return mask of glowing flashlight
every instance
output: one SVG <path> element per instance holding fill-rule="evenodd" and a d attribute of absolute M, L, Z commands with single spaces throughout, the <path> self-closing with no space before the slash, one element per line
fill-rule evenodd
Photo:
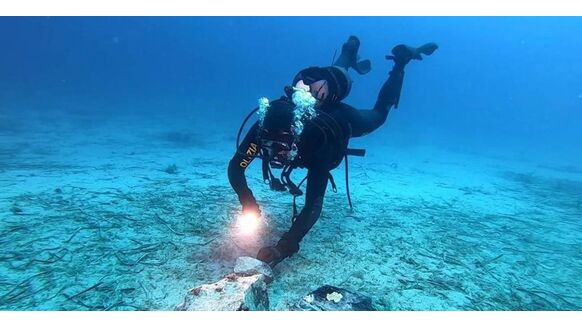
<path fill-rule="evenodd" d="M 257 214 L 252 212 L 250 213 L 245 213 L 239 216 L 238 219 L 237 224 L 240 231 L 244 234 L 250 234 L 256 231 L 259 225 L 259 218 Z"/>

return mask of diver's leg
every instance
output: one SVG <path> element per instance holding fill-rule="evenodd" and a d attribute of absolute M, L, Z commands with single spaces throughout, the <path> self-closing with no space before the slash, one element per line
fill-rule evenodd
<path fill-rule="evenodd" d="M 381 89 L 374 110 L 388 113 L 387 112 L 391 106 L 398 107 L 404 75 L 404 68 L 409 61 L 413 59 L 422 60 L 421 54 L 430 55 L 439 47 L 434 43 L 428 43 L 416 48 L 405 45 L 398 45 L 392 49 L 392 54 L 385 57 L 389 60 L 394 60 L 394 65 L 389 74 L 389 78 L 384 84 Z"/>
<path fill-rule="evenodd" d="M 379 93 L 378 98 L 374 107 L 374 111 L 380 113 L 380 116 L 384 117 L 384 121 L 391 107 L 393 106 L 397 108 L 402 88 L 404 76 L 404 68 L 405 64 L 395 63 L 392 69 L 389 73 L 389 76 L 382 86 Z"/>
<path fill-rule="evenodd" d="M 352 130 L 352 137 L 359 137 L 370 133 L 378 128 L 385 123 L 391 106 L 397 106 L 403 84 L 404 74 L 404 65 L 395 65 L 389 74 L 388 78 L 381 87 L 374 109 L 370 110 L 357 110 L 351 107 L 344 112 L 348 115 Z"/>
<path fill-rule="evenodd" d="M 399 103 L 404 77 L 404 68 L 409 61 L 413 59 L 422 60 L 421 54 L 430 55 L 439 47 L 433 43 L 429 43 L 417 48 L 415 48 L 404 45 L 399 45 L 393 48 L 391 56 L 385 58 L 394 60 L 394 65 L 387 79 L 381 88 L 375 105 L 373 110 L 362 110 L 360 111 L 354 110 L 349 113 L 352 126 L 352 137 L 357 137 L 365 135 L 373 131 L 382 125 L 386 121 L 389 111 L 392 107 L 397 108 Z"/>

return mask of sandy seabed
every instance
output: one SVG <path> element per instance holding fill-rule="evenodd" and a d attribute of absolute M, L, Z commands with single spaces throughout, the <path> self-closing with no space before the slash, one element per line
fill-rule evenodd
<path fill-rule="evenodd" d="M 187 290 L 199 284 L 213 282 L 230 272 L 238 255 L 255 255 L 260 247 L 274 242 L 290 225 L 292 197 L 287 193 L 275 193 L 263 184 L 258 163 L 248 168 L 248 180 L 265 214 L 261 229 L 255 234 L 241 234 L 234 221 L 240 207 L 225 174 L 234 149 L 234 130 L 211 130 L 197 119 L 178 119 L 122 117 L 116 119 L 97 117 L 64 115 L 58 118 L 3 117 L 0 133 L 0 310 L 169 310 L 181 302 Z M 582 310 L 582 175 L 582 171 L 574 167 L 548 165 L 466 154 L 429 147 L 396 147 L 386 144 L 365 145 L 376 141 L 373 134 L 356 142 L 369 150 L 365 158 L 350 158 L 350 182 L 354 211 L 348 207 L 345 191 L 343 165 L 333 172 L 339 192 L 327 191 L 323 214 L 301 244 L 301 251 L 275 268 L 276 280 L 268 287 L 272 309 L 283 310 L 317 287 L 328 283 L 370 296 L 378 309 L 389 310 Z M 298 183 L 306 172 L 298 170 L 292 175 Z"/>

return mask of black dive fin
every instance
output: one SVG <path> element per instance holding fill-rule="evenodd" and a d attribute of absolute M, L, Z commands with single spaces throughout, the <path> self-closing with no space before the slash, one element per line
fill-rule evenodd
<path fill-rule="evenodd" d="M 431 42 L 423 45 L 417 48 L 402 44 L 395 46 L 392 50 L 392 55 L 386 56 L 386 59 L 391 59 L 404 61 L 405 63 L 412 59 L 423 60 L 421 54 L 427 55 L 431 55 L 439 46 L 435 43 Z"/>
<path fill-rule="evenodd" d="M 432 42 L 425 44 L 418 48 L 419 52 L 426 55 L 431 55 L 437 48 L 438 50 L 438 46 L 436 43 Z"/>
<path fill-rule="evenodd" d="M 412 47 L 404 44 L 400 44 L 393 48 L 392 49 L 392 56 L 386 56 L 386 59 L 391 59 L 404 61 L 405 63 L 412 59 L 422 60 L 421 54 L 429 56 L 436 50 L 440 47 L 434 42 L 429 42 L 417 48 Z"/>
<path fill-rule="evenodd" d="M 368 73 L 371 69 L 371 63 L 369 60 L 365 60 L 359 61 L 358 52 L 360 45 L 359 39 L 355 36 L 350 36 L 346 42 L 342 46 L 342 50 L 340 55 L 333 65 L 341 67 L 347 70 L 351 68 L 360 74 L 364 74 Z"/>
<path fill-rule="evenodd" d="M 370 60 L 364 60 L 357 62 L 355 66 L 352 67 L 355 71 L 361 75 L 367 74 L 371 69 L 371 64 Z"/>

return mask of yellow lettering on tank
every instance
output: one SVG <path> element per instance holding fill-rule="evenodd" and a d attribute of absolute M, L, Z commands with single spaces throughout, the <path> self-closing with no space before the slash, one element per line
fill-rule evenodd
<path fill-rule="evenodd" d="M 251 143 L 248 148 L 246 152 L 247 155 L 252 156 L 256 154 L 257 150 L 257 145 L 253 143 Z"/>
<path fill-rule="evenodd" d="M 257 144 L 251 143 L 248 148 L 246 152 L 246 155 L 250 156 L 246 158 L 245 158 L 239 163 L 240 167 L 245 168 L 249 165 L 252 160 L 252 156 L 254 156 L 257 152 L 258 147 Z"/>
<path fill-rule="evenodd" d="M 244 159 L 240 162 L 239 166 L 240 164 L 240 167 L 245 168 L 247 167 L 250 162 L 249 160 L 245 159 Z"/>

